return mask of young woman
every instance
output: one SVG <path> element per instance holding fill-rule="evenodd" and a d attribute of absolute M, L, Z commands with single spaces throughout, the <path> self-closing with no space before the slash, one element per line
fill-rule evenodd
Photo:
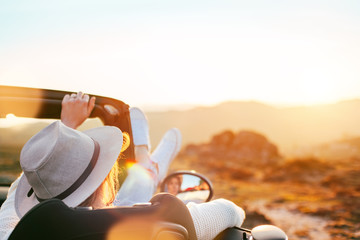
<path fill-rule="evenodd" d="M 169 179 L 166 185 L 167 189 L 167 192 L 175 196 L 181 191 L 182 180 L 182 176 L 180 175 L 176 176 L 175 176 Z"/>
<path fill-rule="evenodd" d="M 115 193 L 118 186 L 117 179 L 118 169 L 116 160 L 124 149 L 123 134 L 118 128 L 107 126 L 92 129 L 82 132 L 75 130 L 90 114 L 95 104 L 95 99 L 81 93 L 64 96 L 61 120 L 54 122 L 31 138 L 23 147 L 19 161 L 24 172 L 11 186 L 6 200 L 0 210 L 0 239 L 7 239 L 18 222 L 26 212 L 43 200 L 54 198 L 60 199 L 70 207 L 87 206 L 97 209 L 112 205 L 122 205 L 123 197 L 130 196 L 127 203 L 149 201 L 158 183 L 165 176 L 168 166 L 179 150 L 178 134 L 177 130 L 171 130 L 165 137 L 153 154 L 149 154 L 148 130 L 146 118 L 139 115 L 133 114 L 132 122 L 134 135 L 135 151 L 138 162 L 129 171 L 129 175 L 119 192 Z M 213 239 L 218 233 L 227 228 L 241 225 L 245 217 L 244 211 L 233 203 L 222 198 L 208 203 L 198 204 L 187 204 L 195 227 L 197 239 Z M 145 171 L 145 176 L 149 180 L 146 185 L 136 177 Z M 139 113 L 136 109 L 135 113 Z"/>

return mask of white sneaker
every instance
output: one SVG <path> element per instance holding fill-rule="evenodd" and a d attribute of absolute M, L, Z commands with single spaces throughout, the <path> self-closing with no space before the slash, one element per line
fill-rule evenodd
<path fill-rule="evenodd" d="M 180 151 L 182 138 L 179 130 L 175 128 L 171 128 L 173 129 L 168 130 L 162 138 L 159 144 L 151 156 L 151 160 L 155 163 L 158 164 L 158 183 L 162 182 L 166 175 L 169 167 L 171 163 L 178 153 Z"/>
<path fill-rule="evenodd" d="M 129 111 L 130 111 L 130 117 L 132 132 L 134 145 L 137 146 L 143 145 L 147 146 L 149 153 L 151 149 L 149 134 L 149 130 L 148 121 L 146 116 L 143 112 L 143 111 L 136 107 L 131 107 Z"/>

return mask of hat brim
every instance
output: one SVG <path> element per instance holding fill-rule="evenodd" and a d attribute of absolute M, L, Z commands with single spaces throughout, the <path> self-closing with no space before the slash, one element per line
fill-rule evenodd
<path fill-rule="evenodd" d="M 62 201 L 70 207 L 76 207 L 89 197 L 101 184 L 109 173 L 116 161 L 121 151 L 123 140 L 123 136 L 121 131 L 119 128 L 110 126 L 105 126 L 101 127 L 95 128 L 82 132 L 92 138 L 100 144 L 100 153 L 95 167 L 85 181 L 71 194 Z M 31 208 L 39 203 L 34 194 L 29 197 L 27 195 L 31 188 L 26 176 L 22 173 L 15 195 L 15 208 L 19 218 L 22 218 Z"/>

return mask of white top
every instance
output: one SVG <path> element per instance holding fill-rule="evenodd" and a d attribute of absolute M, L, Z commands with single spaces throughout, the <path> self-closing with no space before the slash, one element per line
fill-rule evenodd
<path fill-rule="evenodd" d="M 15 227 L 20 220 L 20 219 L 16 213 L 15 206 L 15 191 L 18 185 L 20 177 L 17 180 L 12 183 L 9 189 L 8 193 L 7 198 L 3 204 L 2 205 L 0 211 L 0 240 L 7 240 Z"/>

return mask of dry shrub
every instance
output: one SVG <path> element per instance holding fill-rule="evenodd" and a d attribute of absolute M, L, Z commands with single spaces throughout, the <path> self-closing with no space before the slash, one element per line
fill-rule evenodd
<path fill-rule="evenodd" d="M 329 175 L 322 181 L 322 185 L 325 186 L 330 187 L 334 189 L 352 189 L 359 192 L 360 190 L 360 169 L 347 169 L 342 171 L 340 170 L 334 172 Z"/>
<path fill-rule="evenodd" d="M 321 181 L 325 177 L 335 168 L 329 162 L 323 161 L 315 158 L 309 157 L 311 158 L 307 158 L 295 159 L 286 161 L 282 164 L 278 165 L 276 168 L 272 168 L 268 171 L 264 180 L 269 181 L 290 181 L 304 183 L 313 183 Z"/>
<path fill-rule="evenodd" d="M 229 170 L 231 174 L 230 175 L 231 179 L 236 180 L 249 180 L 253 179 L 254 175 L 254 172 L 249 169 L 243 168 L 240 168 L 236 169 L 228 169 L 228 172 Z"/>

